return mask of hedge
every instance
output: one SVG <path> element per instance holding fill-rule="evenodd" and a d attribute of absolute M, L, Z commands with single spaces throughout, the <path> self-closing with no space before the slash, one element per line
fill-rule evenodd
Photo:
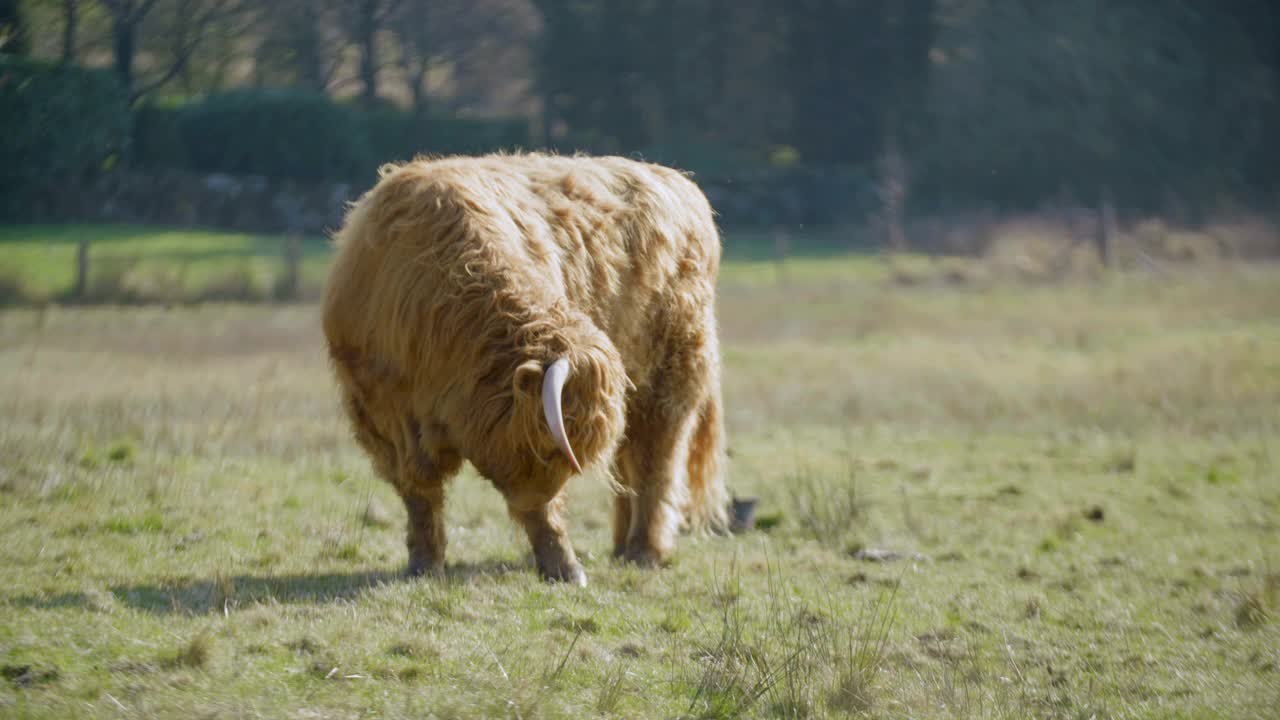
<path fill-rule="evenodd" d="M 181 106 L 145 104 L 137 107 L 133 113 L 131 156 L 132 162 L 138 166 L 154 168 L 191 168 L 191 162 L 182 133 L 181 116 Z"/>
<path fill-rule="evenodd" d="M 200 172 L 222 172 L 239 175 L 257 175 L 304 180 L 352 180 L 367 171 L 369 152 L 365 129 L 354 110 L 330 100 L 324 95 L 299 90 L 239 90 L 213 95 L 180 111 L 178 126 L 190 169 Z"/>
<path fill-rule="evenodd" d="M 125 95 L 112 72 L 60 65 L 0 54 L 0 214 L 6 215 L 68 179 L 85 180 L 113 166 L 127 152 L 130 134 L 130 115 Z"/>
<path fill-rule="evenodd" d="M 134 162 L 140 167 L 166 167 L 202 172 L 221 172 L 307 180 L 355 181 L 370 180 L 379 165 L 420 155 L 477 154 L 529 145 L 528 123 L 521 119 L 483 119 L 424 116 L 393 110 L 364 111 L 317 94 L 290 90 L 239 90 L 180 106 L 143 106 L 134 111 Z"/>
<path fill-rule="evenodd" d="M 530 141 L 528 125 L 523 119 L 489 119 L 440 116 L 422 116 L 406 112 L 384 110 L 362 114 L 371 146 L 371 157 L 375 163 L 410 159 L 416 155 L 474 155 L 529 146 Z"/>

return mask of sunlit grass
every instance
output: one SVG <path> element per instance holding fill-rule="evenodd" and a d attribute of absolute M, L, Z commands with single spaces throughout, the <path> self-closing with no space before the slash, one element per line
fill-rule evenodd
<path fill-rule="evenodd" d="M 268 299 L 272 285 L 283 273 L 282 240 L 279 236 L 216 231 L 105 224 L 0 226 L 0 276 L 19 281 L 26 295 L 35 300 L 64 297 L 74 289 L 78 246 L 82 239 L 89 242 L 89 291 L 107 292 L 122 281 L 145 300 L 167 300 L 166 292 L 184 299 L 195 299 L 211 287 L 237 283 L 249 285 L 240 296 L 225 299 Z M 725 233 L 724 283 L 745 288 L 794 279 L 808 285 L 885 277 L 888 269 L 872 254 L 853 255 L 848 252 L 859 244 L 840 230 L 799 231 L 785 256 L 779 256 L 772 233 L 728 229 Z M 333 253 L 326 237 L 312 236 L 303 239 L 302 283 L 313 293 L 322 283 Z M 906 266 L 921 266 L 919 259 L 905 259 Z"/>
<path fill-rule="evenodd" d="M 283 248 L 280 236 L 104 224 L 78 225 L 22 225 L 0 226 L 0 273 L 20 280 L 26 293 L 34 299 L 59 298 L 71 292 L 75 285 L 78 245 L 83 239 L 89 242 L 89 292 L 125 277 L 141 292 L 163 293 L 156 285 L 177 285 L 180 297 L 198 297 L 203 290 L 233 282 L 246 285 L 243 299 L 267 298 L 283 267 Z M 330 254 L 328 242 L 324 237 L 308 237 L 303 240 L 302 278 L 305 285 L 319 286 L 327 270 Z"/>
<path fill-rule="evenodd" d="M 783 279 L 733 259 L 726 264 L 721 303 L 733 491 L 760 499 L 757 516 L 770 529 L 728 538 L 683 538 L 672 567 L 654 573 L 615 565 L 609 559 L 609 496 L 603 477 L 580 478 L 571 485 L 571 533 L 592 583 L 584 591 L 540 583 L 495 490 L 467 470 L 448 499 L 449 567 L 446 579 L 405 582 L 401 505 L 349 438 L 324 358 L 314 305 L 8 309 L 0 319 L 0 717 L 290 717 L 1270 717 L 1280 697 L 1280 559 L 1274 542 L 1280 523 L 1280 268 L 1231 266 L 1040 287 L 1005 282 L 899 285 L 874 257 L 790 261 Z"/>

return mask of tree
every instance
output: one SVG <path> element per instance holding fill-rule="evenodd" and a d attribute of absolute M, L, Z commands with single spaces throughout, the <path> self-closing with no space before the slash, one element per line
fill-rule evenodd
<path fill-rule="evenodd" d="M 159 72 L 134 94 L 136 99 L 175 82 L 187 94 L 219 87 L 227 68 L 242 51 L 237 42 L 242 35 L 250 16 L 248 3 L 240 0 L 165 0 L 155 8 L 146 23 L 146 41 L 143 47 Z"/>
<path fill-rule="evenodd" d="M 1108 194 L 1121 206 L 1153 207 L 1162 202 L 1166 189 L 1180 190 L 1189 197 L 1230 186 L 1232 173 L 1251 158 L 1264 143 L 1267 119 L 1274 116 L 1254 51 L 1233 15 L 1187 0 L 1164 3 L 1159 9 L 1138 0 L 1079 0 L 1073 3 L 1042 3 L 1031 0 L 945 0 L 939 51 L 943 61 L 935 66 L 929 103 L 934 125 L 921 155 L 930 163 L 934 188 L 1007 207 L 1027 207 L 1062 191 L 1091 204 Z"/>
<path fill-rule="evenodd" d="M 61 63 L 68 64 L 74 61 L 76 50 L 76 38 L 79 19 L 80 0 L 62 0 L 61 5 L 63 17 L 63 26 Z"/>
<path fill-rule="evenodd" d="M 19 54 L 26 54 L 29 49 L 29 39 L 21 4 L 18 0 L 0 0 L 0 52 Z"/>
<path fill-rule="evenodd" d="M 575 3 L 564 0 L 534 0 L 542 16 L 544 30 L 538 41 L 538 87 L 543 99 L 543 123 L 547 144 L 553 144 L 560 133 L 571 132 L 596 143 L 612 129 L 603 124 L 599 109 L 600 98 L 613 68 L 608 68 L 603 57 L 602 42 L 620 44 L 621 38 L 604 36 L 602 2 Z"/>
<path fill-rule="evenodd" d="M 467 95 L 481 95 L 498 83 L 511 81 L 515 70 L 528 67 L 528 60 L 513 60 L 512 54 L 527 53 L 538 26 L 536 13 L 526 0 L 402 0 L 389 26 L 397 45 L 396 63 L 408 86 L 412 108 L 421 115 L 426 113 L 428 102 L 428 76 L 437 69 L 450 78 L 455 99 L 464 102 Z"/>
<path fill-rule="evenodd" d="M 807 162 L 822 164 L 867 164 L 874 159 L 882 132 L 882 109 L 885 105 L 890 79 L 885 71 L 884 44 L 894 40 L 882 36 L 887 0 L 860 2 L 856 0 L 796 0 L 786 9 L 786 85 L 792 108 L 791 132 L 793 143 Z"/>
<path fill-rule="evenodd" d="M 401 4 L 400 11 L 393 28 L 399 47 L 397 62 L 405 76 L 410 90 L 412 107 L 415 113 L 426 116 L 428 108 L 428 75 L 433 66 L 434 56 L 441 41 L 432 11 L 436 4 L 425 0 L 407 0 Z"/>
<path fill-rule="evenodd" d="M 132 99 L 134 91 L 134 67 L 138 29 L 142 22 L 155 5 L 158 0 L 102 0 L 110 13 L 112 28 L 114 66 L 119 82 Z"/>
<path fill-rule="evenodd" d="M 157 7 L 159 0 L 102 0 L 110 15 L 115 72 L 132 103 L 169 82 L 185 70 L 192 55 L 213 28 L 222 21 L 243 9 L 242 0 L 166 0 L 166 7 L 173 22 L 170 31 L 160 38 L 169 43 L 167 57 L 160 70 L 143 85 L 139 85 L 136 78 L 135 63 L 139 48 L 139 35 L 144 23 Z"/>
<path fill-rule="evenodd" d="M 924 125 L 924 108 L 929 72 L 929 55 L 934 39 L 934 0 L 895 0 L 886 7 L 883 17 L 884 36 L 891 41 L 881 49 L 886 58 L 885 67 L 891 82 L 884 92 L 882 114 L 879 123 L 879 192 L 881 200 L 881 220 L 887 232 L 887 245 L 893 251 L 905 251 L 909 246 L 905 226 L 912 170 L 902 149 L 904 143 L 913 144 L 921 138 Z"/>
<path fill-rule="evenodd" d="M 880 50 L 886 58 L 885 67 L 888 84 L 884 98 L 881 144 L 887 146 L 898 142 L 913 143 L 925 129 L 924 116 L 930 72 L 930 54 L 936 37 L 935 0 L 891 0 L 886 8 L 883 16 L 884 30 Z"/>
<path fill-rule="evenodd" d="M 538 67 L 537 86 L 543 99 L 544 125 L 548 132 L 556 128 L 566 129 L 599 149 L 633 151 L 666 137 L 672 129 L 696 125 L 703 117 L 697 106 L 709 104 L 704 81 L 723 58 L 705 66 L 698 61 L 717 22 L 732 14 L 720 3 L 690 2 L 686 0 L 643 0 L 627 3 L 539 0 L 536 4 L 542 16 L 543 30 L 537 46 Z M 693 93 L 683 88 L 699 88 L 698 101 L 690 101 Z"/>
<path fill-rule="evenodd" d="M 257 84 L 272 83 L 299 85 L 314 92 L 324 93 L 329 90 L 342 63 L 346 41 L 339 0 L 281 0 L 261 9 L 262 28 L 255 58 L 255 76 Z"/>
<path fill-rule="evenodd" d="M 455 0 L 458 11 L 449 11 L 450 3 L 436 3 L 440 10 L 435 23 L 445 41 L 439 44 L 437 57 L 444 80 L 440 102 L 444 110 L 453 113 L 532 113 L 533 45 L 541 26 L 539 17 L 530 0 Z"/>
<path fill-rule="evenodd" d="M 379 50 L 379 37 L 387 28 L 388 22 L 394 15 L 402 0 L 357 0 L 341 4 L 344 10 L 343 25 L 348 38 L 358 51 L 358 75 L 361 88 L 361 102 L 368 108 L 374 108 L 378 101 L 378 82 L 381 65 Z"/>

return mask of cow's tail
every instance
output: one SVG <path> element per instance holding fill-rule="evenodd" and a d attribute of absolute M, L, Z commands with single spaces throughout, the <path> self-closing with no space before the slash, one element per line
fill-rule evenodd
<path fill-rule="evenodd" d="M 720 390 L 716 382 L 703 404 L 690 439 L 687 466 L 688 492 L 688 508 L 687 517 L 689 528 L 696 531 L 724 532 L 728 527 L 728 496 L 724 479 L 726 460 L 725 437 Z"/>

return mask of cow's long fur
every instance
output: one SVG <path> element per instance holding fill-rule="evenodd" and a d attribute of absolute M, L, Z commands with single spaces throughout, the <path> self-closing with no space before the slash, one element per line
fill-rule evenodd
<path fill-rule="evenodd" d="M 571 372 L 562 395 L 569 441 L 584 466 L 612 459 L 611 474 L 624 489 L 615 499 L 614 554 L 644 564 L 657 564 L 669 556 L 680 522 L 716 527 L 724 526 L 723 434 L 714 294 L 721 244 L 706 198 L 690 180 L 669 168 L 618 158 L 591 158 L 522 154 L 424 160 L 383 167 L 377 185 L 353 205 L 336 240 L 338 253 L 325 300 L 323 324 L 347 412 L 377 471 L 398 489 L 409 512 L 410 571 L 440 570 L 444 551 L 442 511 L 444 484 L 466 458 L 505 495 L 512 516 L 526 528 L 540 569 L 548 577 L 582 581 L 561 517 L 562 488 L 573 471 L 550 435 L 539 398 L 544 368 L 559 357 L 568 358 Z"/>

